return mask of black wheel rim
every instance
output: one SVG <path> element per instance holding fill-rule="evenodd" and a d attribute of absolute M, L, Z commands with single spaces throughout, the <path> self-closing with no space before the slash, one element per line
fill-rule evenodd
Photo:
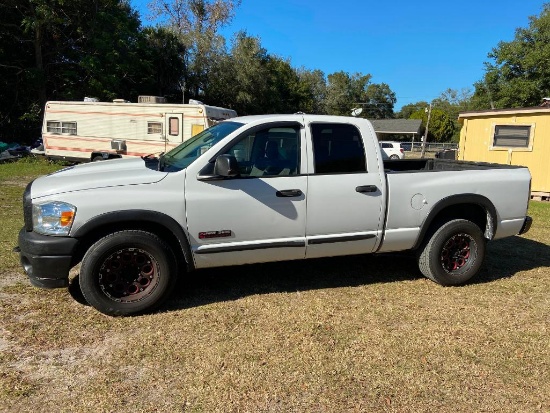
<path fill-rule="evenodd" d="M 475 241 L 469 234 L 456 234 L 447 240 L 442 249 L 440 261 L 443 268 L 446 272 L 451 274 L 455 273 L 459 273 L 468 268 L 473 260 L 472 253 L 475 249 L 476 246 Z"/>
<path fill-rule="evenodd" d="M 105 295 L 116 301 L 127 303 L 137 302 L 142 300 L 153 292 L 159 283 L 160 275 L 160 269 L 158 261 L 151 254 L 144 250 L 137 248 L 124 248 L 111 253 L 103 262 L 99 271 L 99 285 Z"/>

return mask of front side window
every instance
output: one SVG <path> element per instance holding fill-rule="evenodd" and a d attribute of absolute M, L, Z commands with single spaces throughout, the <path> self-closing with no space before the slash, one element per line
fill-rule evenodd
<path fill-rule="evenodd" d="M 520 148 L 528 148 L 530 143 L 531 126 L 527 125 L 495 125 L 493 140 L 493 147 Z"/>
<path fill-rule="evenodd" d="M 300 126 L 285 126 L 278 127 L 271 127 L 259 130 L 245 136 L 240 139 L 225 152 L 225 154 L 233 155 L 236 159 L 238 163 L 241 177 L 291 176 L 299 174 L 300 160 Z"/>
<path fill-rule="evenodd" d="M 188 167 L 194 161 L 221 140 L 244 125 L 236 122 L 222 122 L 205 130 L 171 150 L 162 156 L 160 169 L 169 172 L 179 171 Z"/>
<path fill-rule="evenodd" d="M 328 124 L 320 123 L 311 125 L 314 156 L 315 173 L 320 174 L 347 173 L 366 172 L 366 161 L 362 138 L 358 129 L 354 125 L 346 124 Z"/>

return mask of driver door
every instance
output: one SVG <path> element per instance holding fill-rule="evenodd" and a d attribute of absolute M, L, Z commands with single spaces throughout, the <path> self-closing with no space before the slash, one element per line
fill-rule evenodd
<path fill-rule="evenodd" d="M 306 154 L 304 128 L 297 122 L 271 123 L 250 129 L 238 137 L 218 154 L 228 154 L 235 157 L 239 166 L 240 174 L 237 178 L 214 180 L 202 180 L 199 171 L 208 166 L 205 162 L 195 162 L 187 170 L 185 192 L 188 231 L 196 268 L 201 268 L 283 260 L 300 259 L 305 257 L 306 200 L 307 190 L 307 176 L 300 174 L 302 165 L 306 165 Z"/>

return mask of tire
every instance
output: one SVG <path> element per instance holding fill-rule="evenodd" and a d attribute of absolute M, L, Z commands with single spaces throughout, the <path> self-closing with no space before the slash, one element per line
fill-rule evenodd
<path fill-rule="evenodd" d="M 91 161 L 93 162 L 97 162 L 105 160 L 104 159 L 102 155 L 97 155 L 93 157 Z"/>
<path fill-rule="evenodd" d="M 480 228 L 468 220 L 456 219 L 444 223 L 422 246 L 419 251 L 418 263 L 420 271 L 428 278 L 444 286 L 460 285 L 465 283 L 479 272 L 484 261 L 486 249 L 486 241 Z"/>
<path fill-rule="evenodd" d="M 176 264 L 174 254 L 168 245 L 156 236 L 148 232 L 132 230 L 125 230 L 108 235 L 98 241 L 89 248 L 82 261 L 80 276 L 80 285 L 82 293 L 87 302 L 102 313 L 113 316 L 124 316 L 152 310 L 164 302 L 172 291 L 176 281 Z"/>
<path fill-rule="evenodd" d="M 399 156 L 394 154 L 395 155 L 391 155 L 390 158 L 392 160 L 396 160 L 400 159 Z"/>

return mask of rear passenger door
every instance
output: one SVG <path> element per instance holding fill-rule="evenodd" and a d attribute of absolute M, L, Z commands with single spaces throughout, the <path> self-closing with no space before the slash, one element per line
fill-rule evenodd
<path fill-rule="evenodd" d="M 312 121 L 306 126 L 307 140 L 313 145 L 308 158 L 308 187 L 306 225 L 306 258 L 310 258 L 368 253 L 372 252 L 381 236 L 382 222 L 382 208 L 383 204 L 381 175 L 378 170 L 378 165 L 373 165 L 370 171 L 359 127 L 350 123 Z"/>

